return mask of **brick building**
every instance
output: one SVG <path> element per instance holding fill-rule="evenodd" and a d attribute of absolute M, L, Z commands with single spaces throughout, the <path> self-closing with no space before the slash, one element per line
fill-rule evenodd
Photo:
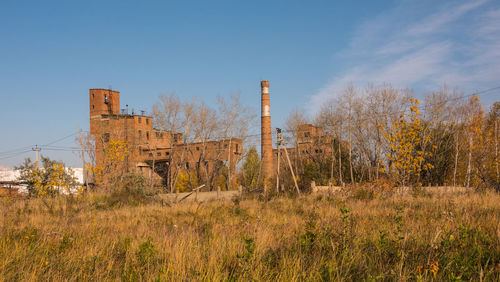
<path fill-rule="evenodd" d="M 234 173 L 237 161 L 241 160 L 242 140 L 235 138 L 218 141 L 212 141 L 192 143 L 184 142 L 182 133 L 170 132 L 153 128 L 153 117 L 143 114 L 128 113 L 128 109 L 120 110 L 120 92 L 107 89 L 89 89 L 90 122 L 90 134 L 95 138 L 96 165 L 102 165 L 105 159 L 105 146 L 112 140 L 119 140 L 127 142 L 130 153 L 125 160 L 125 164 L 130 170 L 142 173 L 148 177 L 152 175 L 165 183 L 169 182 L 166 172 L 170 167 L 187 171 L 197 170 L 199 174 L 206 178 L 216 169 L 221 166 L 228 166 Z"/>
<path fill-rule="evenodd" d="M 296 133 L 296 147 L 291 144 L 287 144 L 287 151 L 292 162 L 299 161 L 304 161 L 325 160 L 332 156 L 332 145 L 333 137 L 327 134 L 324 134 L 322 128 L 311 124 L 301 124 Z M 274 162 L 277 163 L 278 149 L 273 149 Z M 280 166 L 286 166 L 286 164 L 282 158 Z M 281 147 L 281 155 L 284 156 L 284 151 Z"/>

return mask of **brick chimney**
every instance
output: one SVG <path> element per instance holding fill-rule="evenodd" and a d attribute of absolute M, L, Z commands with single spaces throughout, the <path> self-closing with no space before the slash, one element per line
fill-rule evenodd
<path fill-rule="evenodd" d="M 263 80 L 261 83 L 261 153 L 262 169 L 263 177 L 265 181 L 265 186 L 269 180 L 273 176 L 274 172 L 273 155 L 271 127 L 270 103 L 269 88 L 269 81 Z"/>

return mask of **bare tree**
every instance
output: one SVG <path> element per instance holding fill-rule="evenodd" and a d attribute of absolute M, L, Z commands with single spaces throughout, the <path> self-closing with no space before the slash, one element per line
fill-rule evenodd
<path fill-rule="evenodd" d="M 285 122 L 285 129 L 291 136 L 291 140 L 294 145 L 295 149 L 294 160 L 295 170 L 295 174 L 299 175 L 299 164 L 302 163 L 302 158 L 301 153 L 299 149 L 299 135 L 301 134 L 300 129 L 301 126 L 308 123 L 307 117 L 304 115 L 304 111 L 297 108 L 295 108 L 288 116 Z M 290 144 L 290 141 L 286 142 Z"/>
<path fill-rule="evenodd" d="M 176 146 L 178 135 L 182 127 L 182 114 L 183 106 L 179 98 L 173 93 L 167 96 L 163 95 L 159 96 L 159 102 L 153 105 L 152 114 L 155 128 L 165 132 L 167 132 L 170 145 L 170 153 L 171 159 L 166 169 L 167 179 L 167 188 L 172 193 L 175 187 L 175 181 L 173 180 L 177 178 L 178 169 L 173 169 L 178 166 L 178 162 L 176 159 Z"/>
<path fill-rule="evenodd" d="M 232 182 L 233 172 L 231 168 L 233 161 L 237 164 L 242 159 L 240 158 L 232 160 L 232 145 L 233 138 L 241 138 L 243 143 L 247 137 L 249 126 L 255 118 L 255 116 L 249 107 L 244 106 L 240 99 L 240 94 L 238 93 L 234 95 L 230 95 L 229 100 L 224 99 L 222 96 L 218 96 L 219 114 L 219 120 L 221 127 L 221 136 L 229 142 L 227 150 L 228 176 L 227 187 L 228 191 Z"/>
<path fill-rule="evenodd" d="M 332 162 L 330 170 L 330 178 L 334 179 L 333 178 L 334 169 L 335 155 L 336 148 L 334 148 L 335 142 L 333 141 L 337 140 L 338 148 L 338 175 L 339 183 L 343 186 L 342 159 L 342 153 L 341 149 L 342 139 L 342 131 L 344 119 L 339 106 L 339 99 L 335 97 L 332 97 L 324 103 L 315 119 L 317 124 L 323 127 L 324 131 L 329 133 L 336 138 L 332 138 Z"/>
<path fill-rule="evenodd" d="M 352 138 L 352 134 L 354 123 L 354 108 L 358 94 L 358 93 L 351 83 L 344 91 L 340 97 L 339 103 L 341 108 L 340 109 L 343 115 L 347 117 L 347 132 L 349 160 L 349 164 L 351 184 L 353 184 L 355 180 L 354 179 L 353 167 L 352 158 L 352 149 L 353 145 Z"/>
<path fill-rule="evenodd" d="M 209 140 L 214 139 L 219 130 L 219 123 L 217 119 L 217 112 L 208 106 L 203 101 L 200 104 L 196 105 L 195 114 L 193 121 L 193 130 L 194 138 L 197 143 L 201 143 L 201 147 L 198 156 L 196 168 L 198 177 L 200 181 L 204 181 L 207 188 L 211 189 L 211 182 L 209 176 L 209 156 L 207 156 Z M 201 178 L 203 174 L 204 179 Z M 213 154 L 211 157 L 214 158 Z M 197 146 L 196 150 L 198 150 Z"/>

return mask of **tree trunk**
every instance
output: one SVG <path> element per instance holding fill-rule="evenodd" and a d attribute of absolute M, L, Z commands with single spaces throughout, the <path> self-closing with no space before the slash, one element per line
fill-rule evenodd
<path fill-rule="evenodd" d="M 228 176 L 227 191 L 231 190 L 230 189 L 231 181 L 231 154 L 232 136 L 232 132 L 231 135 L 229 142 L 228 155 Z"/>
<path fill-rule="evenodd" d="M 459 149 L 458 140 L 458 136 L 455 136 L 455 156 L 454 165 L 453 182 L 453 186 L 456 187 L 456 178 L 458 162 Z"/>
<path fill-rule="evenodd" d="M 351 133 L 350 124 L 349 127 L 349 162 L 350 170 L 351 184 L 354 184 L 353 170 L 352 163 L 352 148 L 351 137 Z"/>
<path fill-rule="evenodd" d="M 469 136 L 469 146 L 468 161 L 467 172 L 466 187 L 469 187 L 470 183 L 471 167 L 472 149 L 472 136 Z"/>
<path fill-rule="evenodd" d="M 330 179 L 332 182 L 333 178 L 334 170 L 335 154 L 334 140 L 332 137 L 332 160 L 330 170 Z"/>
<path fill-rule="evenodd" d="M 339 138 L 338 142 L 339 158 L 339 177 L 341 186 L 345 186 L 344 185 L 342 177 L 342 157 L 341 146 L 341 142 Z"/>
<path fill-rule="evenodd" d="M 500 182 L 499 163 L 498 154 L 498 120 L 496 115 L 495 118 L 495 156 L 496 172 L 497 180 L 497 184 L 499 184 Z"/>
<path fill-rule="evenodd" d="M 379 178 L 379 174 L 381 157 L 381 147 L 382 147 L 380 135 L 380 129 L 378 125 L 378 121 L 376 121 L 377 129 L 377 136 L 376 155 L 376 177 L 377 181 Z"/>

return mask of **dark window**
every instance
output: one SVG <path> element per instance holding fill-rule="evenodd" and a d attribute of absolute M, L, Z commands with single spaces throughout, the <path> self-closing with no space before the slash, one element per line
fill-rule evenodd
<path fill-rule="evenodd" d="M 94 93 L 92 93 L 92 99 L 94 99 Z"/>
<path fill-rule="evenodd" d="M 149 131 L 147 131 L 146 134 L 146 138 L 148 141 L 150 136 L 149 135 Z"/>
<path fill-rule="evenodd" d="M 107 99 L 107 95 L 105 93 L 104 96 L 104 103 L 107 104 L 108 103 Z"/>
<path fill-rule="evenodd" d="M 170 152 L 165 152 L 165 155 L 168 156 L 170 155 Z"/>
<path fill-rule="evenodd" d="M 142 122 L 142 118 L 140 117 L 138 117 L 138 123 L 141 123 Z"/>
<path fill-rule="evenodd" d="M 140 129 L 138 132 L 139 137 L 139 141 L 141 141 L 142 137 L 142 132 Z"/>
<path fill-rule="evenodd" d="M 92 105 L 92 109 L 96 108 L 94 107 L 96 106 Z"/>
<path fill-rule="evenodd" d="M 146 124 L 149 124 L 149 120 L 150 119 L 146 118 Z"/>
<path fill-rule="evenodd" d="M 159 152 L 158 151 L 157 156 L 161 156 L 161 152 Z"/>
<path fill-rule="evenodd" d="M 110 134 L 108 133 L 104 133 L 103 136 L 103 141 L 105 142 L 109 142 L 110 138 Z"/>
<path fill-rule="evenodd" d="M 148 156 L 153 157 L 153 154 L 151 153 L 148 154 L 150 155 Z"/>
<path fill-rule="evenodd" d="M 196 150 L 199 151 L 201 149 L 198 147 L 196 147 Z"/>
<path fill-rule="evenodd" d="M 304 135 L 304 137 L 310 137 L 310 132 L 305 132 Z"/>
<path fill-rule="evenodd" d="M 235 152 L 238 153 L 239 151 L 239 144 L 236 144 L 236 148 Z"/>
<path fill-rule="evenodd" d="M 185 166 L 188 171 L 189 169 L 189 164 L 190 163 L 186 162 Z"/>
<path fill-rule="evenodd" d="M 224 144 L 224 148 L 228 148 L 228 144 Z"/>

